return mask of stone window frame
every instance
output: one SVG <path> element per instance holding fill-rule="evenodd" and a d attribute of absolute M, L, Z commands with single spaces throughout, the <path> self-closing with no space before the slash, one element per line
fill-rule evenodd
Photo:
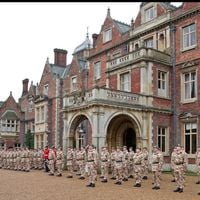
<path fill-rule="evenodd" d="M 77 91 L 78 87 L 77 89 L 77 75 L 73 75 L 75 76 L 71 76 L 70 82 L 70 86 L 71 92 L 73 92 Z M 76 83 L 74 82 L 73 84 L 73 80 L 75 80 L 76 78 Z"/>
<path fill-rule="evenodd" d="M 157 145 L 159 148 L 158 141 L 158 136 L 159 138 L 158 131 L 159 133 L 159 128 L 165 129 L 165 151 L 163 153 L 164 155 L 168 155 L 169 153 L 169 127 L 165 126 L 157 126 Z M 162 149 L 161 150 L 162 152 Z"/>
<path fill-rule="evenodd" d="M 103 31 L 103 44 L 108 42 L 112 41 L 112 27 L 110 27 L 106 29 Z"/>
<path fill-rule="evenodd" d="M 197 74 L 198 74 L 197 72 L 197 68 L 196 67 L 194 68 L 190 68 L 186 70 L 187 69 L 183 70 L 182 69 L 181 76 L 181 103 L 185 104 L 187 103 L 191 103 L 197 101 L 198 95 L 198 87 L 197 82 L 198 84 L 197 78 L 198 80 Z M 185 99 L 185 87 L 184 76 L 186 73 L 190 73 L 191 74 L 193 72 L 197 73 L 196 74 L 196 78 L 195 83 L 196 87 L 195 94 L 196 92 L 196 97 L 188 99 Z"/>
<path fill-rule="evenodd" d="M 118 82 L 117 86 L 118 90 L 125 92 L 131 92 L 131 87 L 132 83 L 131 78 L 132 80 L 131 74 L 131 70 L 125 70 L 127 71 L 123 71 L 119 73 L 118 72 L 117 79 L 117 84 Z M 129 74 L 129 82 L 128 91 L 124 90 L 121 89 L 121 76 L 125 74 Z"/>
<path fill-rule="evenodd" d="M 160 97 L 168 98 L 169 96 L 169 71 L 166 71 L 162 69 L 157 69 L 157 95 Z M 161 95 L 163 94 L 159 93 L 158 82 L 158 78 L 159 80 L 158 73 L 161 72 L 165 73 L 166 77 L 165 75 L 166 79 L 165 84 L 166 82 L 165 87 L 165 95 Z"/>
<path fill-rule="evenodd" d="M 194 22 L 186 24 L 183 25 L 185 26 L 180 27 L 180 46 L 181 52 L 182 52 L 193 49 L 197 47 L 197 24 L 195 20 Z M 195 26 L 195 44 L 188 47 L 184 47 L 183 44 L 183 38 L 184 40 L 183 35 L 183 29 L 192 25 L 194 24 Z"/>
<path fill-rule="evenodd" d="M 142 24 L 150 22 L 156 18 L 157 16 L 157 3 L 153 2 L 151 3 L 149 3 L 142 7 L 141 12 L 141 22 Z M 153 18 L 147 21 L 146 20 L 146 11 L 150 9 L 153 8 L 154 14 Z"/>

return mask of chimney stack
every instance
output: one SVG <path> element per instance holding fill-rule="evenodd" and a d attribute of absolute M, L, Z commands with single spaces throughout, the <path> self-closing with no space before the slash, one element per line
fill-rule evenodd
<path fill-rule="evenodd" d="M 95 48 L 96 44 L 96 39 L 97 41 L 98 34 L 94 34 L 96 33 L 92 34 L 93 42 L 93 48 Z"/>
<path fill-rule="evenodd" d="M 28 85 L 29 79 L 25 79 L 21 82 L 23 83 L 23 87 L 22 96 L 26 95 L 28 92 Z"/>
<path fill-rule="evenodd" d="M 67 50 L 59 49 L 55 48 L 54 51 L 54 64 L 58 65 L 63 66 L 65 67 L 67 64 L 67 52 L 68 54 Z"/>

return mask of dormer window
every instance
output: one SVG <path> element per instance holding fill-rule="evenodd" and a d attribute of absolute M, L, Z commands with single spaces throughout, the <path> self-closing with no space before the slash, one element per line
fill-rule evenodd
<path fill-rule="evenodd" d="M 105 43 L 112 40 L 112 29 L 109 29 L 103 32 L 103 43 Z"/>
<path fill-rule="evenodd" d="M 77 77 L 75 76 L 73 77 L 71 77 L 71 90 L 72 92 L 77 90 Z"/>
<path fill-rule="evenodd" d="M 147 22 L 151 20 L 155 17 L 154 8 L 155 7 L 151 7 L 145 10 L 145 22 Z"/>

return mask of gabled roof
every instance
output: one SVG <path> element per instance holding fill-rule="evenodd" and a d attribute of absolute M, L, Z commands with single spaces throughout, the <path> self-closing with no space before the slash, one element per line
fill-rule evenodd
<path fill-rule="evenodd" d="M 130 30 L 130 26 L 129 25 L 114 19 L 113 20 L 113 21 L 116 26 L 120 32 L 121 33 L 123 34 L 124 33 L 128 32 Z"/>
<path fill-rule="evenodd" d="M 2 101 L 0 101 L 0 108 L 2 106 L 4 102 Z"/>
<path fill-rule="evenodd" d="M 19 118 L 15 112 L 11 110 L 6 111 L 2 116 L 1 119 L 7 119 L 12 120 L 19 119 Z"/>
<path fill-rule="evenodd" d="M 177 7 L 171 4 L 169 3 L 171 2 L 157 2 L 159 3 L 166 9 L 175 10 L 176 8 Z M 142 7 L 148 3 L 151 3 L 149 2 L 142 2 L 140 5 L 140 7 Z"/>
<path fill-rule="evenodd" d="M 50 69 L 51 69 L 53 75 L 55 75 L 59 77 L 63 77 L 62 76 L 65 70 L 65 67 L 53 64 L 48 64 L 50 65 Z"/>
<path fill-rule="evenodd" d="M 70 64 L 65 67 L 62 75 L 61 78 L 65 78 L 67 75 L 71 66 L 71 64 Z"/>

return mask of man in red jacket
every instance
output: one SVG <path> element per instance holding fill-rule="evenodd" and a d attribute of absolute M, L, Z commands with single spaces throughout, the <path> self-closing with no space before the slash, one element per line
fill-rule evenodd
<path fill-rule="evenodd" d="M 48 146 L 45 146 L 45 148 L 43 152 L 44 163 L 45 167 L 45 172 L 49 172 L 48 162 L 49 154 L 49 150 Z"/>

